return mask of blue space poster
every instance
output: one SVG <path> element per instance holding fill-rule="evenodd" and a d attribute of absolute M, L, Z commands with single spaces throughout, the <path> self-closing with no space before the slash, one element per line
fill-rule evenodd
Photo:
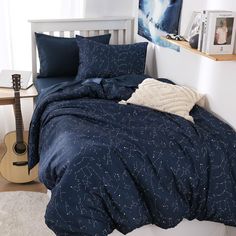
<path fill-rule="evenodd" d="M 168 47 L 178 50 L 179 48 L 161 39 L 160 37 L 166 35 L 167 33 L 171 33 L 178 34 L 179 30 L 179 22 L 182 5 L 182 0 L 139 0 L 139 4 L 138 27 L 138 34 L 152 42 L 161 46 Z"/>

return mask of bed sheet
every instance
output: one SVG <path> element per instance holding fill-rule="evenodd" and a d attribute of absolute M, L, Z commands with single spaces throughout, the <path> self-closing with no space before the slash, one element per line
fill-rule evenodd
<path fill-rule="evenodd" d="M 47 225 L 58 235 L 94 235 L 98 236 L 107 235 L 116 229 L 123 233 L 127 233 L 143 225 L 152 223 L 164 228 L 170 228 L 176 226 L 183 218 L 205 220 L 219 222 L 236 227 L 236 135 L 233 129 L 200 107 L 195 106 L 190 114 L 194 117 L 195 124 L 178 116 L 156 111 L 148 108 L 132 105 L 121 105 L 116 102 L 128 98 L 143 79 L 138 77 L 132 80 L 123 79 L 106 80 L 98 78 L 86 81 L 70 83 L 52 87 L 41 94 L 38 100 L 30 128 L 29 141 L 29 167 L 32 168 L 39 160 L 40 180 L 53 192 L 45 216 Z"/>
<path fill-rule="evenodd" d="M 71 82 L 76 78 L 74 77 L 38 77 L 37 79 L 36 77 L 34 84 L 39 94 L 45 89 L 47 89 L 51 86 L 65 82 L 71 81 Z"/>

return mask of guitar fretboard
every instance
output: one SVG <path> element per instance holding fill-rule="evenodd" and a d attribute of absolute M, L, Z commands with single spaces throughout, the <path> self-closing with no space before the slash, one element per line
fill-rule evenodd
<path fill-rule="evenodd" d="M 22 143 L 23 143 L 23 123 L 21 109 L 20 97 L 20 93 L 19 91 L 15 91 L 15 102 L 14 107 L 15 115 L 16 131 L 16 142 L 17 144 Z"/>

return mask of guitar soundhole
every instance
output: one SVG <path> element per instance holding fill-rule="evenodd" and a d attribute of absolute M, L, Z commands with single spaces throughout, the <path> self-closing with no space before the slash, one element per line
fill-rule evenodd
<path fill-rule="evenodd" d="M 27 148 L 26 144 L 24 143 L 17 143 L 19 144 L 15 144 L 14 149 L 15 152 L 20 155 L 20 154 L 24 154 L 26 152 Z"/>

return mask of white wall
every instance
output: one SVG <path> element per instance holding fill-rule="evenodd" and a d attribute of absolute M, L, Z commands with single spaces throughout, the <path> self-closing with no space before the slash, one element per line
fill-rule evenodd
<path fill-rule="evenodd" d="M 207 95 L 208 101 L 208 108 L 236 129 L 236 105 L 234 104 L 236 100 L 236 77 L 235 73 L 236 67 L 236 61 L 222 62 L 216 62 L 205 57 L 197 55 L 183 49 L 179 53 L 170 49 L 154 46 L 155 50 L 155 56 L 149 60 L 148 64 L 153 64 L 153 61 L 156 61 L 156 67 L 148 70 L 153 76 L 156 76 L 155 71 L 158 71 L 158 76 L 168 78 L 179 84 L 189 86 L 196 89 L 200 92 Z M 192 0 L 184 0 L 183 3 L 180 32 L 183 34 L 193 11 L 204 9 L 212 9 L 231 10 L 236 11 L 236 0 L 230 0 L 223 1 L 219 0 L 200 0 L 196 1 Z M 143 40 L 138 36 L 138 41 Z"/>
<path fill-rule="evenodd" d="M 134 16 L 136 12 L 135 10 L 134 1 L 136 0 L 85 0 L 85 17 L 94 17 L 113 16 Z"/>

